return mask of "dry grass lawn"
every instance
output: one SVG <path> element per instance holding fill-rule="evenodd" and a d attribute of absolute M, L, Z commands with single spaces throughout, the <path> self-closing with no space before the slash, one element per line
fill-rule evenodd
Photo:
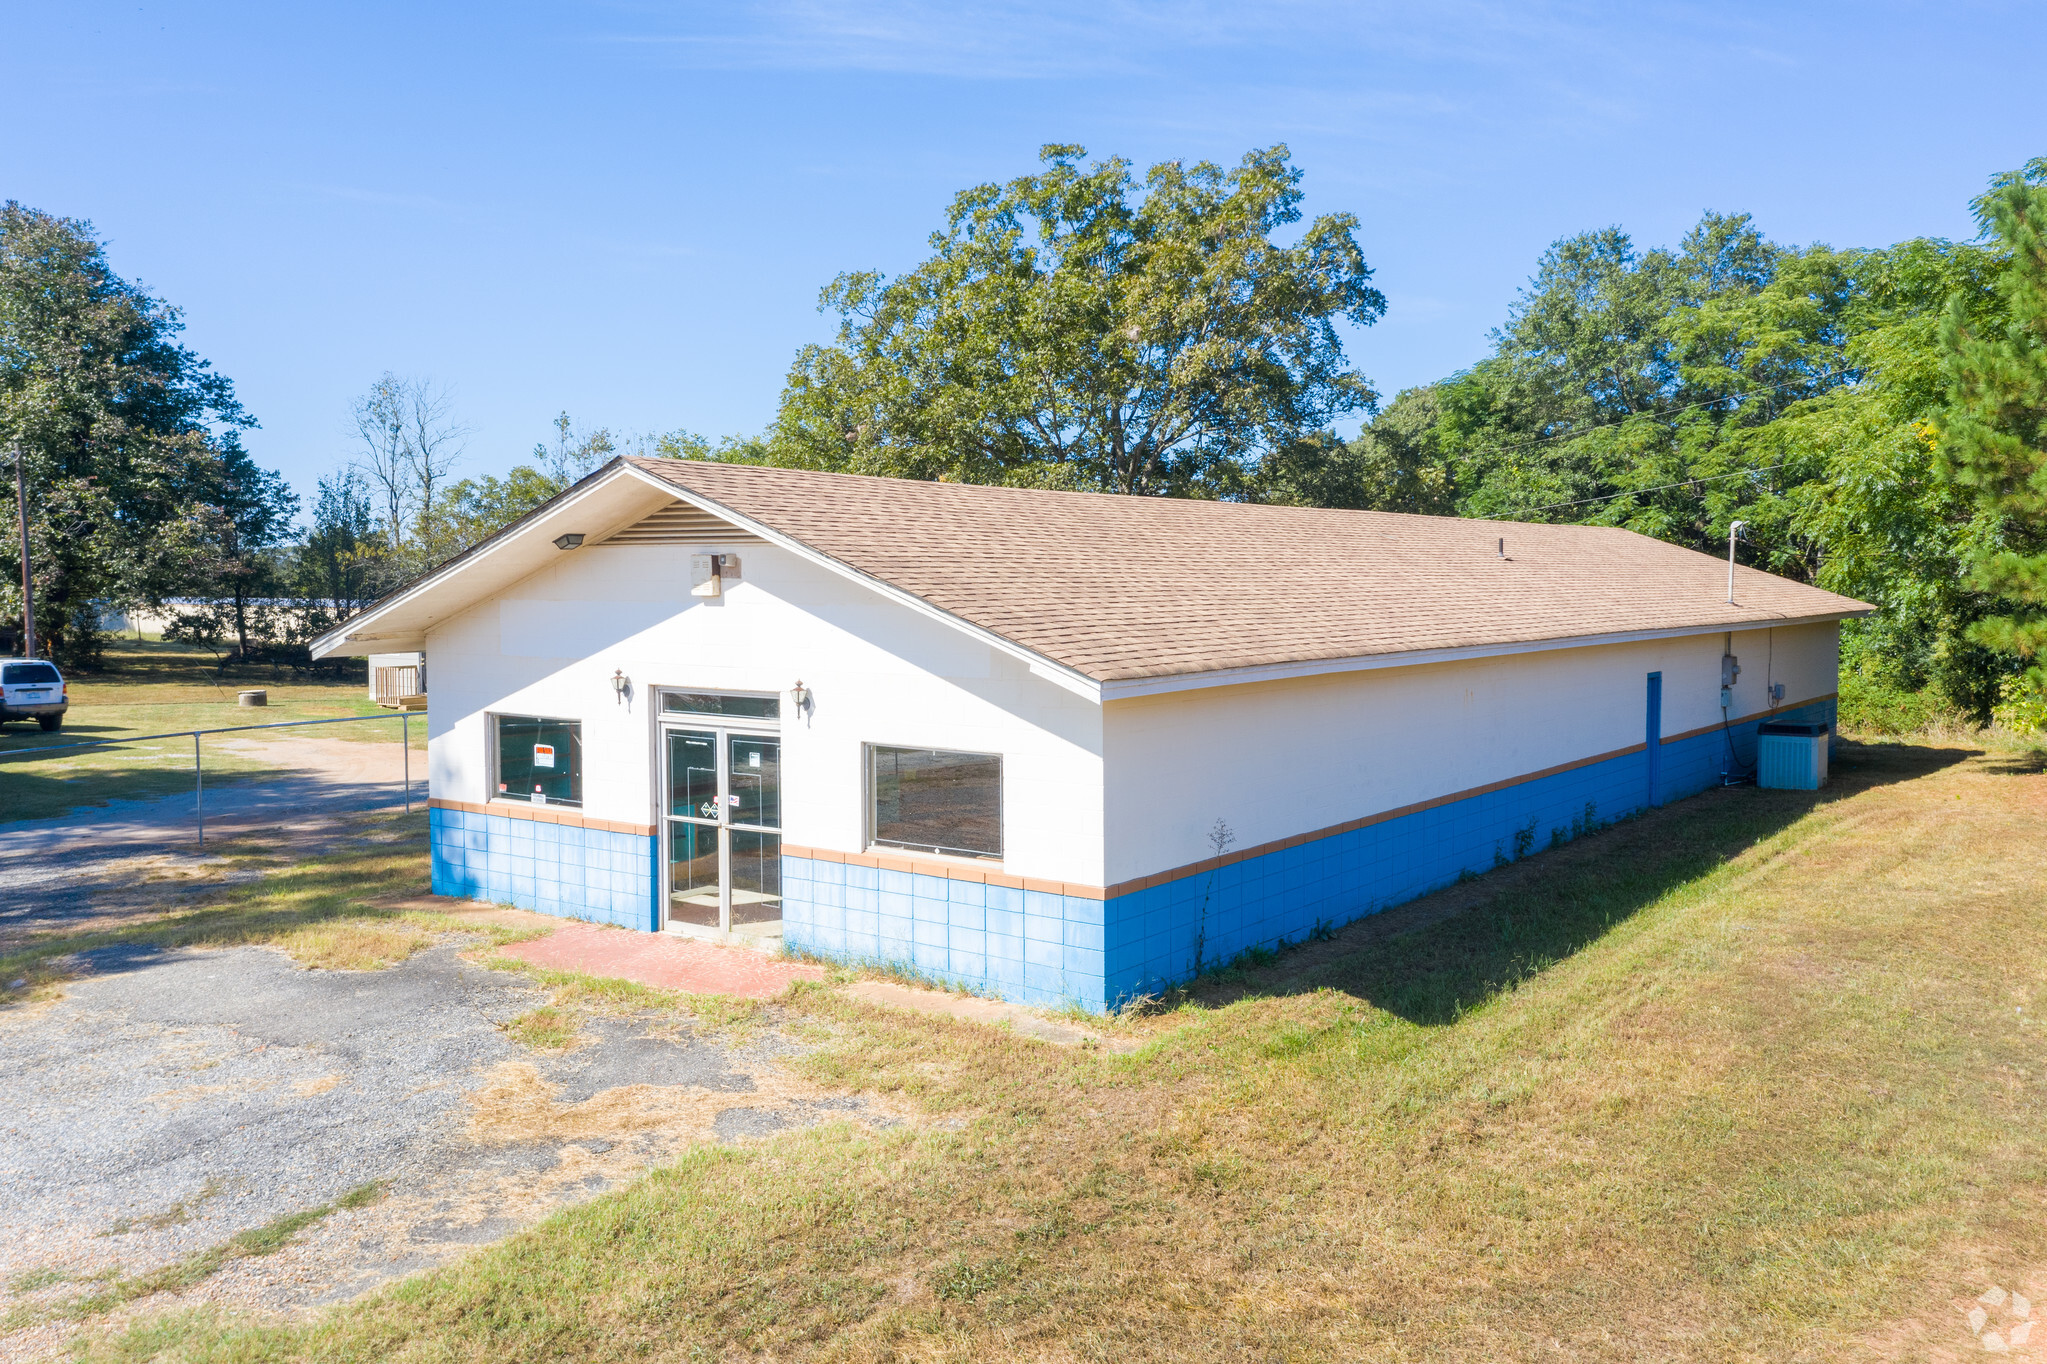
<path fill-rule="evenodd" d="M 27 981 L 32 988 L 11 991 L 0 1000 L 0 1011 L 49 998 L 72 973 L 72 954 L 112 946 L 211 947 L 262 945 L 280 948 L 306 967 L 333 970 L 375 970 L 405 959 L 443 933 L 458 933 L 493 942 L 512 942 L 533 935 L 469 917 L 383 907 L 376 900 L 424 893 L 426 815 L 351 816 L 349 846 L 318 857 L 283 858 L 257 838 L 217 840 L 206 861 L 173 867 L 152 877 L 199 893 L 195 903 L 168 900 L 169 908 L 42 929 L 11 932 L 0 938 L 0 979 Z M 251 870 L 264 873 L 253 879 L 225 879 Z"/>
<path fill-rule="evenodd" d="M 193 646 L 120 638 L 109 643 L 104 671 L 68 677 L 70 706 L 62 730 L 47 735 L 31 724 L 11 723 L 0 729 L 0 755 L 80 742 L 234 726 L 354 716 L 392 716 L 367 699 L 365 681 L 253 666 L 220 676 L 212 656 Z M 6 757 L 0 764 L 0 822 L 55 817 L 76 808 L 190 792 L 193 785 L 192 743 L 189 737 L 62 751 L 46 758 Z M 218 738 L 204 740 L 207 784 L 231 783 L 280 769 L 276 761 L 241 752 Z M 384 723 L 347 723 L 271 732 L 370 743 L 397 745 L 400 722 Z M 257 686 L 269 692 L 269 705 L 258 710 L 238 706 L 237 691 Z M 410 726 L 414 749 L 425 749 L 425 724 L 417 716 Z"/>
<path fill-rule="evenodd" d="M 160 1317 L 89 1344 L 96 1360 L 1165 1360 L 1936 1359 L 1983 1352 L 1964 1313 L 1992 1285 L 2047 1301 L 2047 957 L 2047 781 L 2039 755 L 1891 745 L 1851 751 L 1827 793 L 1716 791 L 1285 954 L 1272 968 L 1210 983 L 1164 1012 L 1119 1024 L 1144 1042 L 1134 1053 L 1055 1047 L 946 1017 L 886 1010 L 822 986 L 798 988 L 779 1023 L 813 1045 L 796 1063 L 814 1084 L 875 1092 L 923 1118 L 886 1133 L 832 1125 L 737 1148 L 712 1147 L 491 1249 L 301 1324 Z"/>

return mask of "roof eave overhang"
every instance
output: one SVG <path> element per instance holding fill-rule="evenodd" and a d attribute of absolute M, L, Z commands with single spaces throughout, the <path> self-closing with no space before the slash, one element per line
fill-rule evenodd
<path fill-rule="evenodd" d="M 1027 665 L 1031 672 L 1090 702 L 1098 703 L 1103 699 L 1102 682 L 984 627 L 978 626 L 918 595 L 858 569 L 711 498 L 628 465 L 627 469 L 653 486 L 733 524 L 817 566 L 856 583 L 919 614 L 947 625 Z"/>
<path fill-rule="evenodd" d="M 430 626 L 405 622 L 404 609 L 458 577 L 485 568 L 508 547 L 566 512 L 571 512 L 633 470 L 621 461 L 611 468 L 599 470 L 500 531 L 310 641 L 308 646 L 313 659 L 423 649 Z"/>
<path fill-rule="evenodd" d="M 1098 684 L 1103 702 L 1203 689 L 1380 669 L 1406 667 L 1559 650 L 1632 643 L 1691 636 L 1825 623 L 1872 614 L 1873 607 L 1797 617 L 1770 617 L 1746 621 L 1706 623 L 1647 630 L 1324 659 L 1106 681 Z"/>
<path fill-rule="evenodd" d="M 314 658 L 425 648 L 427 627 L 405 621 L 405 609 L 460 575 L 476 572 L 507 547 L 621 479 L 631 479 L 670 498 L 691 504 L 803 559 L 966 634 L 1026 664 L 1032 672 L 1089 701 L 1100 701 L 1100 685 L 1095 679 L 951 613 L 910 592 L 879 579 L 709 497 L 620 461 L 560 495 L 518 522 L 311 641 L 309 647 Z"/>

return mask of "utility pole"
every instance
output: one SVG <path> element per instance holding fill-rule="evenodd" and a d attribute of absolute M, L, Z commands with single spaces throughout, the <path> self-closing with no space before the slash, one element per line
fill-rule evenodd
<path fill-rule="evenodd" d="M 13 446 L 16 473 L 23 597 L 24 657 L 33 659 L 36 655 L 33 593 L 29 536 L 26 511 L 25 462 L 18 440 Z"/>

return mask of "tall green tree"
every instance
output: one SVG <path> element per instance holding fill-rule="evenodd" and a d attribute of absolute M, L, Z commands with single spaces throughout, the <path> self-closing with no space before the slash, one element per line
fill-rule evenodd
<path fill-rule="evenodd" d="M 408 574 L 420 573 L 459 553 L 515 521 L 605 463 L 617 450 L 617 441 L 608 427 L 579 432 L 566 410 L 553 419 L 554 441 L 535 444 L 530 462 L 516 466 L 502 477 L 490 475 L 458 480 L 422 506 L 410 531 L 404 553 L 398 556 Z"/>
<path fill-rule="evenodd" d="M 1980 643 L 2030 662 L 2035 682 L 2047 687 L 2047 667 L 2037 661 L 2047 642 L 2047 157 L 2000 179 L 1975 205 L 1980 226 L 1997 243 L 2004 261 L 1995 286 L 2004 308 L 2000 326 L 1984 326 L 1958 298 L 1942 330 L 1950 400 L 1938 443 L 1943 469 L 1997 519 L 1996 535 L 1981 545 L 1972 563 L 1977 587 L 2008 600 L 2013 608 L 1977 622 L 1970 633 Z"/>
<path fill-rule="evenodd" d="M 194 535 L 185 552 L 184 574 L 192 592 L 190 603 L 174 614 L 167 638 L 232 639 L 235 659 L 249 659 L 257 643 L 275 643 L 289 633 L 289 612 L 281 608 L 289 589 L 287 566 L 277 552 L 290 533 L 300 503 L 282 476 L 258 467 L 233 432 L 218 441 L 218 454 L 195 473 Z"/>
<path fill-rule="evenodd" d="M 1614 524 L 1718 554 L 1733 520 L 1748 523 L 1743 560 L 1880 604 L 1881 612 L 1844 632 L 1845 661 L 1889 684 L 1917 690 L 1930 684 L 1967 709 L 1986 716 L 2009 666 L 1971 636 L 1975 622 L 1998 615 L 1998 595 L 1966 569 L 1996 534 L 1996 521 L 1937 469 L 1934 436 L 1949 400 L 1938 332 L 1951 307 L 1970 327 L 2002 332 L 2007 303 L 1994 284 L 2003 256 L 1988 246 L 1921 239 L 1871 251 L 1771 243 L 1745 216 L 1707 214 L 1677 248 L 1642 250 L 1615 228 L 1556 242 L 1494 338 L 1493 353 L 1464 374 L 1401 397 L 1357 439 L 1398 451 L 1399 480 L 1337 477 L 1373 466 L 1346 450 L 1273 493 L 1285 500 L 1423 510 L 1413 490 L 1429 491 L 1465 515 Z"/>
<path fill-rule="evenodd" d="M 1752 477 L 1743 438 L 1796 406 L 1853 379 L 1840 353 L 1854 284 L 1845 260 L 1822 247 L 1800 252 L 1768 241 L 1746 216 L 1707 213 L 1675 249 L 1641 249 L 1614 227 L 1565 239 L 1551 247 L 1494 340 L 1494 354 L 1441 388 L 1442 448 L 1453 467 L 1461 512 L 1472 515 L 1611 523 L 1706 550 L 1719 545 L 1733 519 L 1750 521 L 1767 566 L 1809 578 L 1814 566 L 1813 548 L 1790 534 L 1774 500 L 1806 471 Z"/>
<path fill-rule="evenodd" d="M 236 399 L 231 384 L 176 339 L 183 325 L 177 310 L 116 274 L 89 224 L 8 202 L 0 205 L 0 445 L 19 444 L 29 485 L 38 629 L 55 657 L 76 667 L 97 663 L 102 608 L 159 598 L 186 585 L 184 574 L 209 536 L 207 495 L 229 455 L 227 436 L 255 424 Z M 0 598 L 0 609 L 20 614 L 18 587 Z"/>
<path fill-rule="evenodd" d="M 356 468 L 346 466 L 320 481 L 310 529 L 299 544 L 295 558 L 293 593 L 301 602 L 301 613 L 314 619 L 322 629 L 362 609 L 393 585 L 380 568 L 389 550 L 380 533 L 367 486 Z"/>
<path fill-rule="evenodd" d="M 1755 467 L 1779 464 L 1811 475 L 1786 484 L 1771 508 L 1815 555 L 1817 584 L 1880 605 L 1878 615 L 1844 627 L 1844 663 L 1882 682 L 1913 691 L 1932 685 L 1946 700 L 1986 716 L 2008 668 L 1969 636 L 1971 625 L 1996 609 L 1996 600 L 1970 583 L 1967 568 L 1994 522 L 1938 470 L 1934 437 L 1948 400 L 1938 332 L 1950 308 L 1961 308 L 1975 324 L 1996 326 L 2003 306 L 1994 289 L 1996 254 L 1976 244 L 1922 239 L 1846 254 L 1856 296 L 1845 318 L 1844 360 L 1856 379 L 1799 405 L 1746 437 L 1741 448 Z"/>
<path fill-rule="evenodd" d="M 1440 447 L 1441 416 L 1436 385 L 1404 391 L 1353 438 L 1346 439 L 1332 429 L 1314 433 L 1267 454 L 1248 478 L 1245 492 L 1254 500 L 1283 504 L 1438 515 L 1456 514 L 1457 488 L 1453 472 Z"/>
<path fill-rule="evenodd" d="M 1375 402 L 1367 380 L 1347 365 L 1335 323 L 1372 324 L 1385 309 L 1345 213 L 1316 217 L 1290 242 L 1275 235 L 1301 219 L 1301 176 L 1284 145 L 1250 153 L 1234 168 L 1169 161 L 1150 167 L 1140 190 L 1125 159 L 1088 163 L 1080 146 L 1045 147 L 1042 172 L 958 194 L 925 262 L 893 280 L 871 271 L 842 275 L 823 291 L 821 306 L 841 316 L 837 345 L 808 347 L 798 355 L 762 456 L 784 463 L 913 477 L 1191 495 L 1233 494 L 1257 460 Z"/>

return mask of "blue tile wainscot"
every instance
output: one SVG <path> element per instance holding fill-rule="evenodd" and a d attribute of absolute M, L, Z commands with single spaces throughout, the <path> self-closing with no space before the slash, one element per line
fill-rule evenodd
<path fill-rule="evenodd" d="M 539 912 L 648 931 L 658 930 L 656 840 L 648 828 L 584 817 L 572 811 L 500 804 L 480 805 L 435 799 L 429 808 L 433 893 L 510 905 Z"/>
<path fill-rule="evenodd" d="M 968 865 L 788 847 L 784 857 L 784 938 L 789 947 L 824 959 L 898 967 L 937 982 L 1026 1004 L 1103 1011 L 1163 989 L 1252 949 L 1298 943 L 1320 926 L 1337 927 L 1642 811 L 1651 803 L 1652 762 L 1646 742 L 1614 753 L 1400 809 L 1106 889 L 1022 881 Z M 1835 724 L 1836 700 L 1829 696 L 1662 740 L 1653 770 L 1655 804 L 1694 795 L 1753 769 L 1758 724 L 1771 719 Z"/>

